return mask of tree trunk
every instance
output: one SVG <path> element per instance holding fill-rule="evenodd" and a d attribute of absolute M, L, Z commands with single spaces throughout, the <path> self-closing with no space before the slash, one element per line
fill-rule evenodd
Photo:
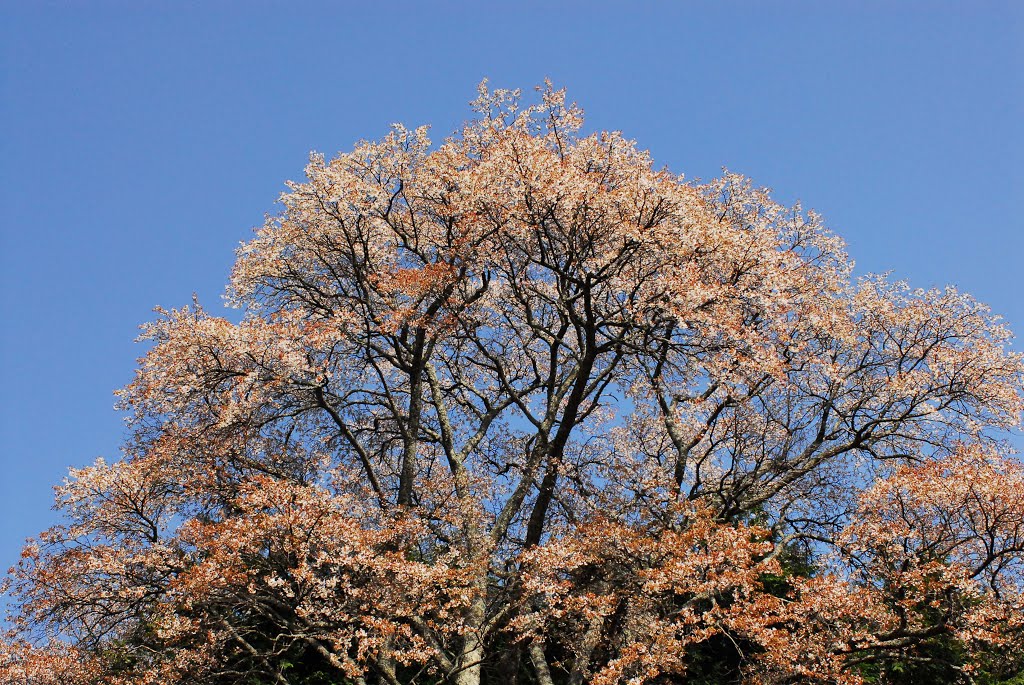
<path fill-rule="evenodd" d="M 483 659 L 483 642 L 480 632 L 483 627 L 484 599 L 482 595 L 472 603 L 467 618 L 468 630 L 463 644 L 462 653 L 459 657 L 458 670 L 452 680 L 453 685 L 480 685 L 480 669 Z"/>
<path fill-rule="evenodd" d="M 538 642 L 532 642 L 529 647 L 529 651 L 539 685 L 554 685 L 542 644 Z"/>
<path fill-rule="evenodd" d="M 478 595 L 471 605 L 466 617 L 467 629 L 464 638 L 463 647 L 457 663 L 457 670 L 452 679 L 453 685 L 479 685 L 481 680 L 481 668 L 484 655 L 484 648 L 482 634 L 486 610 L 486 577 L 479 579 L 477 589 Z"/>

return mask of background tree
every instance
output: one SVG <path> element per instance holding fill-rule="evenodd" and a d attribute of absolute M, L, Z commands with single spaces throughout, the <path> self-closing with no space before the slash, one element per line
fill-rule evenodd
<path fill-rule="evenodd" d="M 228 293 L 244 315 L 237 325 L 195 306 L 166 312 L 144 330 L 152 346 L 121 398 L 133 431 L 120 461 L 74 470 L 57 495 L 68 520 L 29 545 L 8 583 L 15 607 L 0 663 L 6 683 L 444 683 L 895 682 L 919 672 L 966 680 L 1011 675 L 1021 666 L 1002 656 L 1024 647 L 1024 473 L 997 435 L 1019 424 L 1024 360 L 1006 349 L 1011 335 L 984 306 L 952 289 L 921 291 L 880 278 L 853 280 L 843 247 L 814 214 L 782 206 L 735 174 L 701 186 L 652 168 L 649 156 L 616 133 L 581 134 L 582 114 L 549 86 L 527 107 L 514 92 L 481 88 L 474 120 L 435 148 L 424 130 L 397 127 L 385 138 L 328 161 L 314 154 L 303 181 L 282 196 L 283 209 L 240 249 Z"/>

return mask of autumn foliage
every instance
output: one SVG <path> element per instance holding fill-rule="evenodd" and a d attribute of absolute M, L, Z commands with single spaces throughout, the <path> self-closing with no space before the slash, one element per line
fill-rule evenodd
<path fill-rule="evenodd" d="M 1021 422 L 1024 358 L 1008 349 L 1010 334 L 984 306 L 953 289 L 921 291 L 881 277 L 854 279 L 841 241 L 811 212 L 781 206 L 740 176 L 693 184 L 661 169 L 619 133 L 581 134 L 582 113 L 549 85 L 534 104 L 482 86 L 472 122 L 439 145 L 405 127 L 330 160 L 317 155 L 280 200 L 284 208 L 240 248 L 228 290 L 239 324 L 194 306 L 163 312 L 143 330 L 149 346 L 133 381 L 119 393 L 131 430 L 120 460 L 73 470 L 56 495 L 65 520 L 30 543 L 6 583 L 13 613 L 0 652 L 0 681 L 20 685 L 326 684 L 492 684 L 989 682 L 1021 674 L 1024 638 L 1024 469 L 999 438 Z"/>

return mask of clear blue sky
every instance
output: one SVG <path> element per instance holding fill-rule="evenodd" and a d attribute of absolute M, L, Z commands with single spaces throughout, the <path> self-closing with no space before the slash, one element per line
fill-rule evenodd
<path fill-rule="evenodd" d="M 588 127 L 622 130 L 674 171 L 709 179 L 724 165 L 818 210 L 847 241 L 860 271 L 891 271 L 919 286 L 952 283 L 988 302 L 1024 335 L 1022 204 L 1024 192 L 1024 3 L 781 2 L 770 3 L 387 3 L 369 12 L 370 3 L 0 2 L 0 303 L 0 461 L 0 569 L 15 561 L 22 540 L 53 522 L 51 486 L 63 478 L 69 465 L 87 464 L 100 454 L 115 458 L 124 429 L 110 393 L 130 380 L 140 348 L 132 342 L 153 307 L 188 304 L 194 290 L 210 308 L 218 307 L 235 248 L 273 207 L 284 180 L 300 176 L 309 150 L 336 152 L 385 133 L 390 122 L 432 123 L 437 140 L 468 116 L 476 84 L 486 75 L 496 87 L 532 87 L 548 75 L 588 111 Z"/>

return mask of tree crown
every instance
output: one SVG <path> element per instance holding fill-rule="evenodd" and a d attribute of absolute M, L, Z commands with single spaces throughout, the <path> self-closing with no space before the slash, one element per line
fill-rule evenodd
<path fill-rule="evenodd" d="M 1020 668 L 999 651 L 1022 643 L 1021 553 L 1024 548 L 1024 473 L 998 436 L 1021 421 L 1024 358 L 1008 349 L 1011 334 L 983 305 L 954 289 L 920 290 L 880 277 L 853 279 L 844 246 L 815 213 L 784 206 L 737 174 L 699 185 L 653 167 L 650 156 L 617 133 L 582 134 L 582 112 L 549 84 L 532 105 L 512 91 L 480 89 L 473 121 L 435 147 L 424 129 L 403 128 L 329 160 L 313 154 L 303 183 L 290 183 L 280 210 L 238 252 L 228 294 L 244 315 L 237 325 L 195 306 L 161 312 L 143 331 L 152 345 L 120 397 L 132 427 L 122 460 L 74 470 L 57 495 L 68 520 L 29 546 L 9 582 L 17 606 L 0 665 L 9 681 L 38 683 L 425 682 L 696 682 L 712 676 L 758 682 L 855 682 L 893 678 L 893 664 L 919 664 L 957 674 Z"/>

